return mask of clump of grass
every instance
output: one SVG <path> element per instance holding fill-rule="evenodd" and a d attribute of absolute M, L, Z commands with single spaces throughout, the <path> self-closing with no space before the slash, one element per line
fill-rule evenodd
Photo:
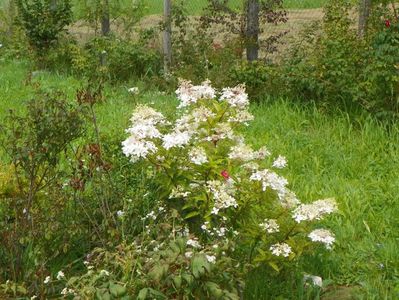
<path fill-rule="evenodd" d="M 316 257 L 305 266 L 307 272 L 332 279 L 335 286 L 349 286 L 353 289 L 361 288 L 361 292 L 368 299 L 392 299 L 398 297 L 399 254 L 395 248 L 399 239 L 397 231 L 399 224 L 399 204 L 397 196 L 399 189 L 398 173 L 399 163 L 399 127 L 395 125 L 388 130 L 366 115 L 351 116 L 338 112 L 331 115 L 326 115 L 311 107 L 305 108 L 295 105 L 288 101 L 278 101 L 273 104 L 254 106 L 255 121 L 248 129 L 247 134 L 254 144 L 268 144 L 271 150 L 277 153 L 285 153 L 288 159 L 288 177 L 299 197 L 303 201 L 332 196 L 337 198 L 341 214 L 333 219 L 332 226 L 337 238 L 335 249 L 328 256 Z M 263 284 L 258 275 L 257 284 L 261 290 Z M 342 288 L 338 288 L 336 293 L 342 293 Z"/>

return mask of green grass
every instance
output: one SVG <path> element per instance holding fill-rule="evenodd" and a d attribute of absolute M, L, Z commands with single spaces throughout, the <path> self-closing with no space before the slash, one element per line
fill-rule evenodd
<path fill-rule="evenodd" d="M 284 6 L 288 9 L 306 9 L 319 8 L 323 6 L 328 0 L 284 0 Z M 147 8 L 145 12 L 149 15 L 156 14 L 162 14 L 163 10 L 163 0 L 145 0 L 145 4 Z M 201 13 L 202 9 L 208 4 L 207 0 L 189 0 L 191 1 L 186 1 L 187 5 L 187 9 L 189 13 L 195 15 Z M 230 0 L 232 7 L 237 8 L 242 6 L 243 0 Z M 120 2 L 124 5 L 130 5 L 132 1 L 130 0 L 121 0 Z M 2 6 L 9 1 L 7 0 L 0 0 L 0 6 Z M 80 0 L 73 0 L 74 5 L 78 4 Z"/>
<path fill-rule="evenodd" d="M 337 242 L 333 251 L 327 255 L 319 253 L 304 266 L 304 271 L 331 280 L 328 299 L 399 299 L 399 217 L 399 126 L 394 126 L 388 131 L 367 116 L 350 117 L 345 113 L 325 114 L 312 107 L 301 107 L 286 100 L 279 100 L 272 103 L 251 106 L 256 118 L 246 132 L 247 137 L 253 145 L 258 146 L 266 144 L 273 153 L 285 155 L 288 159 L 289 165 L 285 172 L 292 185 L 292 188 L 304 202 L 327 197 L 336 197 L 341 213 L 323 224 L 336 233 Z M 18 61 L 0 61 L 0 120 L 5 116 L 7 109 L 23 110 L 25 100 L 31 98 L 35 92 L 32 86 L 23 84 L 29 71 L 29 64 Z M 97 107 L 101 130 L 108 135 L 123 136 L 131 112 L 135 105 L 135 99 L 127 93 L 126 88 L 137 84 L 133 82 L 124 86 L 107 87 L 106 92 L 107 102 Z M 260 270 L 250 277 L 247 299 L 270 299 L 276 290 L 289 292 L 287 286 L 268 286 L 265 271 Z M 50 73 L 44 73 L 32 79 L 46 89 L 62 88 L 72 99 L 75 89 L 81 85 L 76 78 Z M 162 111 L 173 112 L 174 98 L 151 91 L 143 94 L 141 100 L 152 104 Z M 291 295 L 292 299 L 301 299 L 303 295 Z"/>
<path fill-rule="evenodd" d="M 301 9 L 320 8 L 325 4 L 327 0 L 284 0 L 284 6 L 289 9 Z M 208 2 L 207 0 L 191 0 L 186 2 L 186 6 L 189 13 L 194 15 L 200 13 L 206 6 Z M 148 8 L 148 14 L 161 14 L 163 11 L 163 1 L 159 0 L 145 0 L 145 3 Z M 243 4 L 243 0 L 230 0 L 231 7 L 236 8 L 241 8 Z M 128 0 L 127 3 L 131 3 Z"/>
<path fill-rule="evenodd" d="M 327 0 L 284 0 L 284 6 L 288 9 L 301 9 L 320 8 L 325 4 Z M 207 0 L 191 0 L 186 2 L 186 6 L 188 13 L 193 15 L 200 14 L 206 6 L 208 2 Z M 144 0 L 147 7 L 147 14 L 163 14 L 163 1 L 159 0 Z M 241 8 L 243 4 L 243 0 L 230 0 L 231 6 L 233 8 Z M 130 1 L 124 0 L 127 4 L 132 2 Z"/>

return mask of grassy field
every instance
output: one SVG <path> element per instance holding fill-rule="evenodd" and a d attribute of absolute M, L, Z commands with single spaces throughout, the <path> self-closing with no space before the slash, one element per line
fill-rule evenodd
<path fill-rule="evenodd" d="M 284 0 L 284 6 L 288 9 L 299 9 L 320 8 L 325 4 L 327 0 Z M 150 15 L 153 14 L 161 14 L 163 11 L 163 0 L 144 0 L 147 7 L 146 13 Z M 199 14 L 206 5 L 208 0 L 191 0 L 187 2 L 187 9 L 190 14 Z M 238 8 L 242 6 L 243 0 L 230 0 L 232 7 Z M 121 0 L 120 2 L 125 5 L 128 5 L 133 1 L 129 0 Z M 0 0 L 0 6 L 8 2 L 10 0 Z M 72 0 L 73 4 L 76 5 L 82 1 L 80 0 Z"/>
<path fill-rule="evenodd" d="M 397 248 L 399 241 L 399 179 L 398 175 L 399 163 L 399 127 L 390 128 L 389 132 L 367 116 L 350 117 L 346 114 L 338 113 L 326 115 L 312 107 L 301 107 L 286 100 L 280 100 L 258 105 L 252 105 L 252 110 L 255 115 L 255 120 L 248 129 L 246 134 L 252 144 L 257 146 L 265 144 L 275 153 L 281 153 L 288 158 L 289 166 L 286 172 L 294 190 L 304 202 L 326 197 L 335 197 L 339 203 L 340 213 L 327 224 L 336 233 L 337 243 L 330 255 L 317 255 L 304 267 L 306 272 L 321 276 L 330 283 L 323 299 L 399 299 L 399 253 Z M 8 109 L 23 110 L 25 100 L 32 97 L 34 92 L 32 86 L 24 84 L 30 67 L 27 63 L 19 61 L 6 62 L 0 60 L 0 120 L 4 117 Z M 106 88 L 107 102 L 98 107 L 100 126 L 102 131 L 122 138 L 131 112 L 135 105 L 135 101 L 127 92 L 128 85 Z M 76 78 L 55 74 L 41 73 L 33 79 L 41 84 L 44 89 L 61 89 L 72 97 L 80 84 Z M 287 286 L 271 287 L 264 283 L 267 275 L 260 270 L 252 275 L 248 283 L 248 291 L 246 295 L 248 299 L 270 299 L 274 290 L 287 288 Z M 172 96 L 162 95 L 155 91 L 149 91 L 142 94 L 140 101 L 150 103 L 162 110 L 172 112 L 174 100 Z M 292 299 L 306 299 L 305 295 L 292 295 Z"/>
<path fill-rule="evenodd" d="M 284 6 L 288 9 L 300 9 L 319 8 L 323 6 L 326 2 L 326 0 L 284 0 Z M 191 0 L 187 2 L 187 10 L 192 14 L 199 14 L 202 10 L 207 4 L 207 0 Z M 163 1 L 146 0 L 146 4 L 148 7 L 148 14 L 158 14 L 162 13 L 163 9 Z M 243 4 L 243 0 L 229 0 L 233 8 L 240 8 Z"/>

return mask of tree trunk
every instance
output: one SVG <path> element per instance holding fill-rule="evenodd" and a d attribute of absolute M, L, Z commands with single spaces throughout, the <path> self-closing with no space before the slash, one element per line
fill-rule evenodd
<path fill-rule="evenodd" d="M 110 32 L 110 17 L 109 4 L 108 0 L 104 0 L 102 10 L 101 27 L 102 35 L 104 36 L 108 36 Z"/>
<path fill-rule="evenodd" d="M 259 47 L 258 43 L 259 39 L 259 11 L 260 7 L 259 4 L 259 0 L 247 0 L 247 19 L 246 38 L 247 50 L 246 48 L 247 56 L 247 61 L 254 61 L 258 59 L 258 53 Z"/>
<path fill-rule="evenodd" d="M 359 15 L 358 34 L 361 38 L 362 37 L 366 34 L 367 28 L 368 19 L 370 14 L 371 4 L 371 0 L 360 0 L 359 7 Z"/>
<path fill-rule="evenodd" d="M 171 32 L 171 0 L 164 0 L 164 22 L 165 26 L 163 36 L 163 40 L 164 62 L 164 73 L 166 77 L 170 72 L 170 69 L 172 58 Z"/>

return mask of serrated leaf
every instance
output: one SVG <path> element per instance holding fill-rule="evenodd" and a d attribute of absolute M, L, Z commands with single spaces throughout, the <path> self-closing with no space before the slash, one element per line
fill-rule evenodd
<path fill-rule="evenodd" d="M 223 291 L 219 286 L 219 285 L 213 282 L 206 282 L 205 285 L 206 288 L 213 297 L 211 298 L 215 299 L 219 298 L 223 296 Z"/>
<path fill-rule="evenodd" d="M 124 296 L 127 292 L 127 291 L 126 287 L 122 286 L 118 284 L 110 283 L 110 287 L 109 287 L 111 294 L 115 297 L 119 297 Z"/>
<path fill-rule="evenodd" d="M 209 263 L 204 255 L 198 255 L 194 257 L 192 261 L 192 272 L 195 278 L 199 278 L 200 277 L 206 273 L 206 271 L 210 272 L 210 263 Z"/>

